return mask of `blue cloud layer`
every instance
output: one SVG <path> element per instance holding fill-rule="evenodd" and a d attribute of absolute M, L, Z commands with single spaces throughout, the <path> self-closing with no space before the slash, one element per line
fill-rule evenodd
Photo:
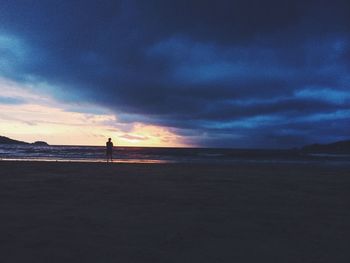
<path fill-rule="evenodd" d="M 259 147 L 289 147 L 317 141 L 323 142 L 348 138 L 349 134 L 348 114 L 350 103 L 350 19 L 346 11 L 350 6 L 349 1 L 283 1 L 279 0 L 217 1 L 196 0 L 188 1 L 76 1 L 35 1 L 3 0 L 0 18 L 0 67 L 2 76 L 33 84 L 42 87 L 60 99 L 76 102 L 83 101 L 100 104 L 116 112 L 124 122 L 140 121 L 169 127 L 192 143 L 204 146 Z"/>

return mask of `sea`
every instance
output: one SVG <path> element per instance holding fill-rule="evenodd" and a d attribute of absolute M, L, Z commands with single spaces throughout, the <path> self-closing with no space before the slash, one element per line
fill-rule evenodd
<path fill-rule="evenodd" d="M 203 148 L 174 148 L 152 147 L 115 147 L 114 152 L 114 162 L 121 163 L 218 163 L 222 164 L 239 163 L 306 163 L 315 162 L 322 163 L 326 162 L 336 164 L 350 164 L 350 154 L 307 153 L 297 149 L 292 150 L 250 149 Z M 0 145 L 0 160 L 5 160 L 14 161 L 18 160 L 25 161 L 50 161 L 87 162 L 105 162 L 106 158 L 105 147 L 93 146 L 44 146 L 22 145 Z"/>

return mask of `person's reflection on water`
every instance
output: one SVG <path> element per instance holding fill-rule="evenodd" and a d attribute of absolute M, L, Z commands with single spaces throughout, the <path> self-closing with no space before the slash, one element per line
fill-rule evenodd
<path fill-rule="evenodd" d="M 112 143 L 111 139 L 110 137 L 106 143 L 106 152 L 107 162 L 111 161 L 112 163 L 113 161 L 113 141 Z"/>

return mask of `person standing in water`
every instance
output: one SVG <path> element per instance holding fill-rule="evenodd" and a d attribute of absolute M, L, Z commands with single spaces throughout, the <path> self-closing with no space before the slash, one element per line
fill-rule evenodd
<path fill-rule="evenodd" d="M 109 161 L 113 162 L 113 144 L 111 140 L 111 139 L 110 137 L 106 143 L 106 152 L 107 162 L 109 162 Z"/>

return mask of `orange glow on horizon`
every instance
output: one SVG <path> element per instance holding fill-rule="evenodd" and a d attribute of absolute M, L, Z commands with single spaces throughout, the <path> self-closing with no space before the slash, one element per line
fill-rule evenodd
<path fill-rule="evenodd" d="M 42 140 L 47 142 L 52 145 L 105 145 L 107 138 L 111 137 L 116 146 L 135 146 L 166 147 L 185 147 L 189 145 L 184 142 L 182 137 L 177 135 L 166 128 L 158 126 L 141 123 L 119 123 L 116 115 L 95 105 L 73 105 L 78 111 L 69 110 L 72 105 L 61 102 L 57 101 L 48 95 L 38 94 L 28 88 L 16 83 L 0 78 L 0 88 L 1 92 L 0 97 L 17 99 L 24 102 L 18 103 L 0 103 L 0 135 L 9 137 L 13 139 L 31 142 Z M 84 113 L 84 109 L 89 109 L 91 113 L 95 108 L 97 112 L 105 112 L 102 114 Z"/>

